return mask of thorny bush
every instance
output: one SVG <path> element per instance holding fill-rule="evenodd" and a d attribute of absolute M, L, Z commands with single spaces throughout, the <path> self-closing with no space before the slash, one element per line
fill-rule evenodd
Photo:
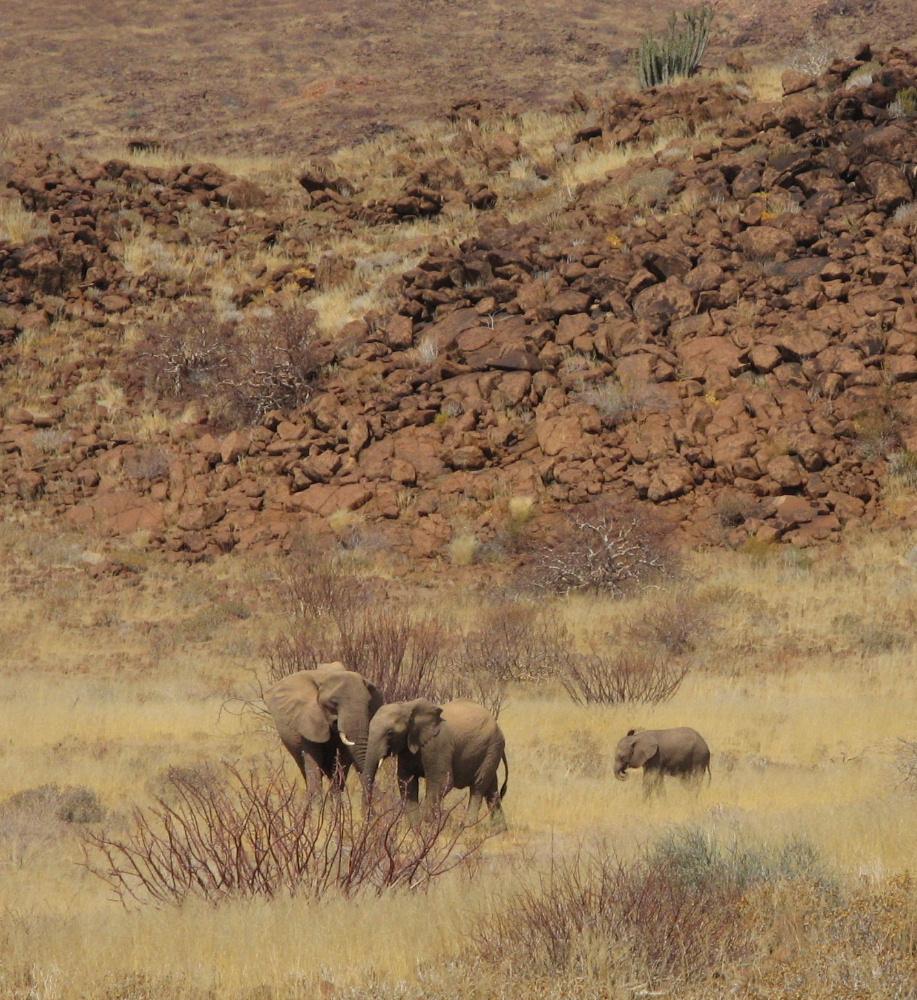
<path fill-rule="evenodd" d="M 286 776 L 282 767 L 268 769 L 252 764 L 245 767 L 226 763 L 207 774 L 172 771 L 165 791 L 149 809 L 135 808 L 126 832 L 87 832 L 84 837 L 84 865 L 109 885 L 121 903 L 179 904 L 189 898 L 200 898 L 214 904 L 230 898 L 296 896 L 317 899 L 333 894 L 351 897 L 365 893 L 378 895 L 390 889 L 424 890 L 440 876 L 461 867 L 473 867 L 482 838 L 462 838 L 460 824 L 450 824 L 451 809 L 440 809 L 417 831 L 405 819 L 401 798 L 375 801 L 371 810 L 362 813 L 347 795 L 330 791 L 305 798 L 300 783 Z"/>
<path fill-rule="evenodd" d="M 219 319 L 201 306 L 187 311 L 169 323 L 152 328 L 136 352 L 137 367 L 147 387 L 159 396 L 185 403 L 197 401 L 217 424 L 238 425 L 256 423 L 270 410 L 289 410 L 302 405 L 310 398 L 320 370 L 320 358 L 313 325 L 315 314 L 307 310 L 276 311 L 269 317 L 241 325 Z"/>
<path fill-rule="evenodd" d="M 599 503 L 574 510 L 568 514 L 566 526 L 559 536 L 536 551 L 529 573 L 532 585 L 537 589 L 562 594 L 583 591 L 591 591 L 621 597 L 662 577 L 672 576 L 675 568 L 674 557 L 664 543 L 663 531 L 638 512 Z"/>

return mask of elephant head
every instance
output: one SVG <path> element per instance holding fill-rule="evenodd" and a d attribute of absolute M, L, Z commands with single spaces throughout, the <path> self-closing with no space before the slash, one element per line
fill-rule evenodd
<path fill-rule="evenodd" d="M 304 738 L 317 744 L 330 741 L 334 728 L 342 743 L 347 747 L 355 765 L 360 772 L 364 769 L 370 720 L 382 704 L 383 698 L 376 686 L 364 678 L 361 674 L 345 669 L 342 663 L 320 664 L 315 670 L 303 672 L 303 684 L 296 706 L 296 727 Z"/>
<path fill-rule="evenodd" d="M 652 734 L 647 732 L 637 732 L 632 729 L 619 742 L 616 749 L 613 772 L 616 779 L 623 781 L 627 778 L 626 772 L 628 768 L 641 768 L 657 753 L 659 748 L 658 743 Z"/>
<path fill-rule="evenodd" d="M 442 722 L 442 708 L 425 699 L 417 699 L 409 702 L 396 702 L 382 706 L 372 719 L 369 728 L 368 748 L 363 772 L 367 787 L 372 787 L 380 762 L 388 756 L 406 751 L 415 754 L 439 732 Z"/>

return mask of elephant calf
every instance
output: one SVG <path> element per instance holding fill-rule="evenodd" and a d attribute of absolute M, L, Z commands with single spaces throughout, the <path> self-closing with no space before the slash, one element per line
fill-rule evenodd
<path fill-rule="evenodd" d="M 660 791 L 664 774 L 678 776 L 685 780 L 699 783 L 705 770 L 710 777 L 710 751 L 703 737 L 692 728 L 682 727 L 669 729 L 636 731 L 632 729 L 618 743 L 615 756 L 614 775 L 619 780 L 625 780 L 627 768 L 643 768 L 643 786 L 645 795 Z"/>
<path fill-rule="evenodd" d="M 500 800 L 507 793 L 508 769 L 504 737 L 494 718 L 485 708 L 470 701 L 458 700 L 439 706 L 425 699 L 390 703 L 379 708 L 370 724 L 364 775 L 368 791 L 372 788 L 381 759 L 391 755 L 397 755 L 398 779 L 413 822 L 417 820 L 420 777 L 426 779 L 425 812 L 441 799 L 450 778 L 454 787 L 471 789 L 465 822 L 472 823 L 477 819 L 482 799 L 486 799 L 493 820 L 500 828 L 506 828 Z M 501 759 L 507 772 L 502 788 L 498 791 L 497 771 Z"/>

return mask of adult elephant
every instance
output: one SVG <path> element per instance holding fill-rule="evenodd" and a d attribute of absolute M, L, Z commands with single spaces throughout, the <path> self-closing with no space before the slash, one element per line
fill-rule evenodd
<path fill-rule="evenodd" d="M 710 750 L 704 738 L 690 726 L 657 730 L 630 730 L 619 742 L 616 749 L 613 773 L 618 780 L 626 780 L 627 768 L 643 768 L 643 789 L 646 796 L 661 790 L 663 775 L 673 775 L 698 784 L 705 770 L 710 777 Z"/>
<path fill-rule="evenodd" d="M 477 819 L 482 801 L 486 800 L 496 826 L 506 828 L 500 801 L 507 791 L 508 771 L 504 737 L 496 721 L 487 709 L 470 701 L 458 700 L 439 706 L 425 699 L 391 703 L 382 706 L 371 722 L 364 775 L 367 791 L 371 792 L 381 759 L 391 755 L 397 756 L 398 779 L 412 822 L 418 819 L 419 779 L 426 779 L 424 813 L 442 798 L 449 780 L 455 788 L 470 790 L 465 822 L 472 823 Z M 503 785 L 498 791 L 497 770 L 502 761 L 507 772 Z"/>
<path fill-rule="evenodd" d="M 319 664 L 315 669 L 296 672 L 281 679 L 266 692 L 264 699 L 283 744 L 295 760 L 310 792 L 320 790 L 323 776 L 330 779 L 334 787 L 341 789 L 352 763 L 360 772 L 364 770 L 369 725 L 371 719 L 383 703 L 383 697 L 377 688 L 360 674 L 346 669 L 341 662 Z"/>

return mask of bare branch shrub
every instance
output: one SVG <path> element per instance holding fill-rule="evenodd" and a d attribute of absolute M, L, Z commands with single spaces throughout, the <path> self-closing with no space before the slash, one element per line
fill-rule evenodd
<path fill-rule="evenodd" d="M 630 652 L 614 654 L 596 651 L 595 644 L 589 654 L 570 656 L 564 661 L 560 681 L 572 700 L 578 704 L 658 703 L 669 700 L 677 691 L 690 669 L 687 663 L 664 657 L 646 656 Z"/>
<path fill-rule="evenodd" d="M 432 618 L 415 619 L 405 610 L 392 605 L 381 607 L 363 607 L 350 616 L 336 618 L 337 633 L 335 647 L 339 659 L 377 685 L 384 694 L 386 701 L 399 701 L 422 697 L 438 702 L 444 700 L 439 674 L 448 664 L 449 646 L 452 638 L 447 628 Z"/>
<path fill-rule="evenodd" d="M 126 833 L 90 832 L 84 836 L 84 865 L 110 886 L 121 903 L 179 904 L 191 897 L 215 903 L 231 898 L 287 895 L 318 899 L 333 893 L 349 897 L 365 893 L 378 895 L 392 888 L 423 890 L 445 873 L 472 863 L 482 843 L 481 838 L 462 839 L 458 823 L 449 831 L 451 809 L 438 810 L 418 832 L 402 821 L 404 806 L 399 798 L 375 802 L 371 812 L 358 813 L 347 794 L 326 793 L 303 798 L 300 785 L 285 776 L 282 767 L 267 771 L 254 765 L 244 768 L 224 763 L 221 770 L 204 782 L 177 770 L 168 777 L 171 794 L 160 796 L 153 807 L 134 810 Z"/>
<path fill-rule="evenodd" d="M 270 318 L 242 331 L 232 356 L 231 374 L 223 381 L 223 388 L 232 414 L 248 424 L 258 422 L 271 410 L 287 411 L 302 406 L 310 397 L 318 374 L 319 362 L 314 343 L 314 313 L 307 310 L 274 312 Z"/>
<path fill-rule="evenodd" d="M 678 592 L 662 597 L 640 611 L 626 626 L 628 636 L 637 643 L 660 647 L 673 656 L 679 656 L 694 650 L 699 635 L 706 633 L 712 622 L 711 607 L 690 594 Z"/>
<path fill-rule="evenodd" d="M 308 563 L 298 562 L 290 567 L 280 578 L 281 597 L 290 616 L 296 619 L 322 620 L 345 616 L 374 600 L 384 600 L 387 595 L 379 585 L 357 577 L 350 573 L 336 559 L 327 556 L 311 558 Z"/>
<path fill-rule="evenodd" d="M 449 692 L 455 689 L 454 680 L 448 676 L 456 638 L 448 629 L 431 618 L 418 620 L 397 605 L 345 605 L 339 606 L 326 622 L 305 619 L 296 623 L 291 630 L 276 637 L 266 648 L 267 682 L 272 683 L 291 673 L 315 668 L 321 662 L 341 661 L 348 669 L 358 672 L 377 686 L 387 702 L 425 697 L 437 703 L 448 699 Z"/>
<path fill-rule="evenodd" d="M 148 389 L 161 396 L 184 403 L 195 401 L 206 407 L 214 421 L 232 425 L 258 422 L 270 410 L 289 410 L 302 405 L 310 398 L 321 365 L 313 326 L 314 314 L 306 309 L 277 312 L 270 317 L 244 326 L 222 321 L 206 308 L 193 307 L 167 324 L 151 328 L 137 351 L 134 368 L 138 369 Z"/>
<path fill-rule="evenodd" d="M 562 594 L 579 591 L 596 591 L 620 597 L 659 578 L 673 575 L 675 567 L 673 554 L 666 548 L 662 532 L 638 511 L 618 509 L 606 504 L 595 504 L 573 511 L 568 515 L 566 528 L 557 538 L 537 551 L 529 571 L 531 582 L 536 589 Z"/>
<path fill-rule="evenodd" d="M 555 864 L 549 876 L 519 892 L 510 905 L 478 930 L 479 949 L 486 961 L 505 962 L 509 956 L 537 965 L 542 973 L 583 973 L 589 968 L 590 954 L 598 941 L 611 946 L 653 980 L 669 976 L 687 980 L 709 968 L 712 946 L 727 952 L 738 946 L 738 893 L 709 886 L 697 892 L 647 863 L 628 866 L 612 856 L 600 854 L 592 857 L 579 857 Z"/>
<path fill-rule="evenodd" d="M 267 664 L 266 679 L 267 687 L 289 675 L 304 670 L 313 670 L 321 663 L 335 660 L 327 639 L 319 630 L 303 626 L 294 631 L 279 634 L 263 648 Z"/>
<path fill-rule="evenodd" d="M 539 681 L 553 675 L 559 651 L 570 647 L 573 641 L 562 622 L 548 621 L 539 609 L 532 605 L 513 602 L 483 610 L 481 626 L 467 633 L 462 654 L 467 665 L 503 682 L 518 682 Z"/>

